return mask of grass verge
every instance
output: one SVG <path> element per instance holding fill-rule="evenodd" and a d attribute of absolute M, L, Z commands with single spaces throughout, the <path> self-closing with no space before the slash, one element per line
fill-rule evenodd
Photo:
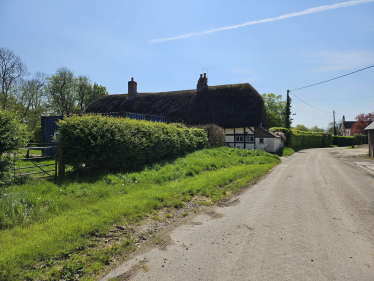
<path fill-rule="evenodd" d="M 143 171 L 131 173 L 106 173 L 90 177 L 86 176 L 67 181 L 59 185 L 46 181 L 31 181 L 24 185 L 14 185 L 0 191 L 0 241 L 1 245 L 0 260 L 0 280 L 74 280 L 79 279 L 86 280 L 98 273 L 101 268 L 109 264 L 114 256 L 118 255 L 126 249 L 132 249 L 133 241 L 130 236 L 108 247 L 96 245 L 95 239 L 113 230 L 113 224 L 122 226 L 134 223 L 162 208 L 178 208 L 196 196 L 204 196 L 215 202 L 238 190 L 248 182 L 263 175 L 280 161 L 278 156 L 261 151 L 240 150 L 221 147 L 221 148 L 201 150 L 170 162 L 145 167 Z"/>
<path fill-rule="evenodd" d="M 276 155 L 281 156 L 289 156 L 293 154 L 295 152 L 294 149 L 287 147 L 283 147 L 277 151 L 276 154 Z"/>

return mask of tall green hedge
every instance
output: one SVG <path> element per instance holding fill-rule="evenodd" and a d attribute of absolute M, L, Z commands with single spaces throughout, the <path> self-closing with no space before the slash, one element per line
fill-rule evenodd
<path fill-rule="evenodd" d="M 164 157 L 188 152 L 204 148 L 208 146 L 208 141 L 207 137 L 202 129 L 190 129 L 174 124 L 156 123 L 148 121 L 143 121 L 96 115 L 86 115 L 84 116 L 74 116 L 65 118 L 59 121 L 58 125 L 60 129 L 59 141 L 64 142 L 66 162 L 76 168 L 83 166 L 91 168 L 105 168 L 109 170 L 116 170 L 123 169 L 141 164 L 151 163 Z"/>
<path fill-rule="evenodd" d="M 352 146 L 354 143 L 354 137 L 352 136 L 333 136 L 333 145 L 342 146 Z"/>
<path fill-rule="evenodd" d="M 354 135 L 354 143 L 355 145 L 368 144 L 368 137 L 367 135 L 355 134 Z"/>
<path fill-rule="evenodd" d="M 281 127 L 274 127 L 269 130 L 275 132 L 279 131 L 284 133 L 286 136 L 286 141 L 285 146 L 293 148 L 302 147 L 324 147 L 332 145 L 332 136 L 330 133 L 312 132 L 308 132 L 300 131 L 293 129 L 289 129 Z"/>

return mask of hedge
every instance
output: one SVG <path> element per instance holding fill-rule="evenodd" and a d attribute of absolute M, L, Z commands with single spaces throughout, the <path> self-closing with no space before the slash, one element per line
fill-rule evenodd
<path fill-rule="evenodd" d="M 332 145 L 332 135 L 329 133 L 313 132 L 309 132 L 299 131 L 294 129 L 290 129 L 279 127 L 274 127 L 269 129 L 273 132 L 283 132 L 286 136 L 286 141 L 285 146 L 293 148 L 304 147 L 324 147 Z"/>
<path fill-rule="evenodd" d="M 354 137 L 352 136 L 333 136 L 333 145 L 342 146 L 352 146 L 354 143 Z"/>
<path fill-rule="evenodd" d="M 67 117 L 57 123 L 60 128 L 58 141 L 64 143 L 65 151 L 65 159 L 66 163 L 76 168 L 84 166 L 87 168 L 105 168 L 109 170 L 116 170 L 125 169 L 130 167 L 154 162 L 164 157 L 185 153 L 208 147 L 208 141 L 207 137 L 202 129 L 189 129 L 178 124 L 153 123 L 155 122 L 119 118 L 97 115 L 84 115 Z"/>
<path fill-rule="evenodd" d="M 368 144 L 368 137 L 367 135 L 355 134 L 354 135 L 354 144 L 359 145 L 364 144 Z"/>

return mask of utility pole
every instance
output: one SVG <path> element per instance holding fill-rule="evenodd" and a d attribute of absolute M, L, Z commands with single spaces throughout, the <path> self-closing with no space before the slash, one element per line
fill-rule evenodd
<path fill-rule="evenodd" d="M 291 113 L 290 109 L 291 105 L 290 106 L 291 102 L 291 98 L 289 96 L 289 92 L 291 91 L 287 90 L 287 94 L 286 107 L 286 117 L 285 115 L 286 119 L 285 121 L 286 125 L 286 128 L 290 128 L 290 117 Z"/>
<path fill-rule="evenodd" d="M 336 125 L 335 120 L 335 112 L 333 109 L 333 123 L 334 125 L 333 130 L 334 128 L 333 134 L 336 135 L 337 135 Z"/>

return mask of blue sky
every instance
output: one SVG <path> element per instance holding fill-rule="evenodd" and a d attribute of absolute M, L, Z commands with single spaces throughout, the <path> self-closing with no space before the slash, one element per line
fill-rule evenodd
<path fill-rule="evenodd" d="M 251 1 L 232 0 L 228 1 L 175 1 L 91 1 L 0 0 L 0 23 L 1 27 L 0 46 L 13 50 L 26 64 L 32 74 L 38 71 L 53 74 L 60 67 L 69 67 L 76 75 L 85 74 L 93 81 L 107 87 L 110 94 L 127 93 L 127 82 L 132 77 L 138 81 L 138 92 L 152 92 L 195 89 L 200 72 L 204 72 L 203 68 L 211 68 L 208 73 L 208 85 L 250 83 L 260 94 L 273 93 L 285 97 L 287 91 L 336 77 L 374 64 L 374 0 L 340 1 L 336 0 L 312 1 L 279 1 L 273 0 Z M 293 125 L 300 124 L 324 127 L 332 120 L 332 110 L 338 112 L 335 119 L 340 119 L 344 113 L 347 120 L 353 120 L 356 114 L 374 112 L 374 67 L 352 75 L 313 87 L 295 91 L 295 95 L 315 107 L 328 113 L 316 110 L 292 96 Z M 176 39 L 186 34 L 206 32 L 202 34 Z M 224 30 L 206 33 L 223 27 L 230 27 Z M 231 28 L 249 22 L 253 24 Z M 167 41 L 156 39 L 175 38 Z"/>

